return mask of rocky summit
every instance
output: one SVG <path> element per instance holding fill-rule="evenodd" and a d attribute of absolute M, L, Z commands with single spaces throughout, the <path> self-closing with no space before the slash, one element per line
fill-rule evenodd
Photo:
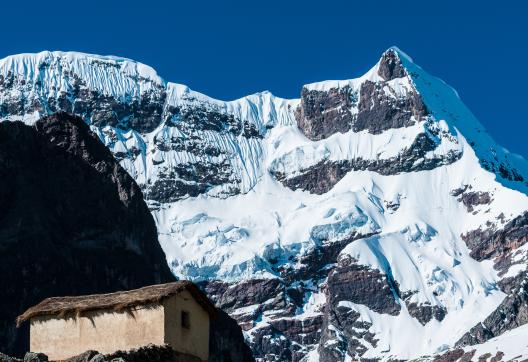
<path fill-rule="evenodd" d="M 10 120 L 35 125 L 26 137 L 19 122 L 10 132 L 0 133 L 6 154 L 22 143 L 39 144 L 34 141 L 58 125 L 39 125 L 37 119 L 63 111 L 81 118 L 138 185 L 132 195 L 143 197 L 154 220 L 158 237 L 172 275 L 196 281 L 215 303 L 239 323 L 257 361 L 443 360 L 450 361 L 492 358 L 496 361 L 528 357 L 528 346 L 523 338 L 527 325 L 528 162 L 498 146 L 452 88 L 424 70 L 398 48 L 388 49 L 368 72 L 355 79 L 308 84 L 299 89 L 300 99 L 281 99 L 266 91 L 228 102 L 213 99 L 181 85 L 165 81 L 149 66 L 127 59 L 68 52 L 51 52 L 17 55 L 0 60 L 0 121 L 0 132 Z M 107 255 L 117 258 L 144 246 L 131 239 Z M 46 166 L 36 158 L 25 171 L 45 169 L 51 175 L 65 173 L 53 163 Z M 68 150 L 76 135 L 64 142 L 64 130 L 49 138 L 54 147 Z M 124 222 L 111 213 L 103 221 L 133 233 L 137 225 Z M 12 188 L 0 188 L 0 200 L 9 200 L 16 195 Z M 145 267 L 167 275 L 167 265 L 145 263 Z M 48 213 L 37 213 L 31 221 L 39 225 L 48 220 Z M 117 188 L 126 206 L 129 188 Z M 92 239 L 82 236 L 82 247 L 91 247 Z M 78 221 L 96 227 L 98 223 L 82 218 Z M 56 213 L 75 204 L 57 205 Z M 106 167 L 95 162 L 95 174 Z M 65 190 L 58 184 L 49 184 L 50 189 Z M 3 155 L 0 164 L 14 164 Z M 32 183 L 30 178 L 15 175 L 25 183 Z M 77 157 L 87 157 L 80 147 Z M 10 172 L 0 179 L 14 178 Z"/>

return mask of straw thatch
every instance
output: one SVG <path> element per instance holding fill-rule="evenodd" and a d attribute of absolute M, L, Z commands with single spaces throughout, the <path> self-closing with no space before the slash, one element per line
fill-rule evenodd
<path fill-rule="evenodd" d="M 17 325 L 36 316 L 52 315 L 56 315 L 60 317 L 79 316 L 88 311 L 105 310 L 120 312 L 129 310 L 134 307 L 161 303 L 165 299 L 178 294 L 186 290 L 191 293 L 193 297 L 212 317 L 216 317 L 216 308 L 208 298 L 200 291 L 196 285 L 189 281 L 179 281 L 171 283 L 155 285 L 149 286 L 134 290 L 117 292 L 113 293 L 82 296 L 64 297 L 57 297 L 47 298 L 35 306 L 31 307 L 21 315 L 17 317 Z"/>

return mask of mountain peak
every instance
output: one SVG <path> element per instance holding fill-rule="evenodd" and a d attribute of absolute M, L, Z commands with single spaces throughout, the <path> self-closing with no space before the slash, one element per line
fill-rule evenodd
<path fill-rule="evenodd" d="M 382 78 L 387 81 L 397 78 L 402 78 L 407 75 L 404 67 L 401 60 L 400 54 L 405 55 L 404 53 L 400 51 L 397 47 L 391 47 L 383 53 L 379 63 L 378 71 L 378 75 Z"/>

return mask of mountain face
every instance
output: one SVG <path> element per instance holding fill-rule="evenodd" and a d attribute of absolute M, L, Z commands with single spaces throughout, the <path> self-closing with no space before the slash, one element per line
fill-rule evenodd
<path fill-rule="evenodd" d="M 138 186 L 107 149 L 80 118 L 60 112 L 27 126 L 20 122 L 0 122 L 0 231 L 0 288 L 2 292 L 0 315 L 0 347 L 3 352 L 20 355 L 28 350 L 29 336 L 27 323 L 16 329 L 15 320 L 23 311 L 47 297 L 99 293 L 130 289 L 175 280 L 165 261 L 165 256 L 157 240 L 156 226 Z M 218 319 L 212 323 L 211 347 L 211 361 L 252 361 L 240 330 L 234 321 L 221 312 Z"/>
<path fill-rule="evenodd" d="M 497 145 L 450 87 L 424 71 L 396 47 L 386 51 L 374 67 L 358 79 L 307 84 L 300 90 L 300 99 L 285 100 L 264 92 L 229 102 L 216 100 L 160 78 L 152 68 L 127 59 L 74 53 L 48 52 L 13 56 L 0 61 L 0 120 L 33 123 L 40 117 L 60 110 L 81 116 L 139 186 L 156 222 L 159 239 L 171 270 L 176 276 L 196 280 L 218 305 L 238 321 L 258 361 L 286 361 L 405 360 L 436 355 L 446 360 L 479 358 L 499 346 L 504 359 L 528 355 L 528 347 L 516 343 L 528 319 L 527 269 L 528 201 L 528 163 Z"/>

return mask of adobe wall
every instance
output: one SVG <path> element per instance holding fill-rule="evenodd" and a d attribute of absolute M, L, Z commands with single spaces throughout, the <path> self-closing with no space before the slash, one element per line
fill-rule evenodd
<path fill-rule="evenodd" d="M 114 352 L 118 350 L 127 350 L 150 344 L 163 345 L 165 341 L 164 320 L 164 308 L 160 305 L 153 305 L 149 308 L 145 306 L 135 309 L 130 312 L 89 312 L 78 318 L 71 318 L 67 319 L 50 316 L 35 317 L 31 319 L 30 338 L 30 351 L 45 353 L 52 360 L 59 360 L 74 356 L 89 350 L 96 350 L 104 354 Z"/>
<path fill-rule="evenodd" d="M 197 356 L 207 362 L 209 355 L 209 315 L 195 300 L 187 290 L 179 294 L 164 301 L 165 315 L 165 343 L 171 345 L 175 350 Z M 190 329 L 182 328 L 181 317 L 181 310 L 188 311 L 190 318 Z"/>

